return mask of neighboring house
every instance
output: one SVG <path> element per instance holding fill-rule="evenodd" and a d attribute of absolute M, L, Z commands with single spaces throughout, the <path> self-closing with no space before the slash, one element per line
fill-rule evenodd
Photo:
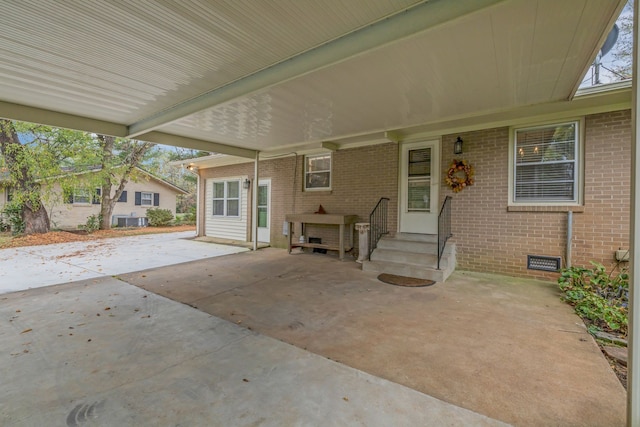
<path fill-rule="evenodd" d="M 321 204 L 328 214 L 355 214 L 361 222 L 369 222 L 369 215 L 381 196 L 390 198 L 387 222 L 391 235 L 401 231 L 408 236 L 438 234 L 438 214 L 446 196 L 452 196 L 450 221 L 453 237 L 447 247 L 456 249 L 457 255 L 449 260 L 461 269 L 546 278 L 555 277 L 557 273 L 530 269 L 540 263 L 544 269 L 555 270 L 555 261 L 564 268 L 569 258 L 574 265 L 587 265 L 593 260 L 611 267 L 616 263 L 616 251 L 629 248 L 631 125 L 631 96 L 630 81 L 582 91 L 571 101 L 504 112 L 484 122 L 470 125 L 466 119 L 433 125 L 428 132 L 406 133 L 396 141 L 382 140 L 359 141 L 352 144 L 318 144 L 318 147 L 259 161 L 258 240 L 282 248 L 287 247 L 285 214 L 315 213 Z M 252 241 L 250 182 L 254 180 L 254 164 L 252 160 L 220 155 L 186 160 L 200 176 L 200 213 L 199 234 L 221 238 Z M 475 170 L 475 183 L 455 193 L 444 180 L 453 159 L 466 160 Z M 335 227 L 309 225 L 303 234 L 334 246 L 339 238 Z M 394 272 L 393 260 L 382 258 L 377 262 Z M 459 137 L 463 141 L 462 154 L 454 154 L 454 146 Z M 293 231 L 295 241 L 301 233 L 298 225 Z M 529 260 L 529 255 L 549 257 Z"/>
<path fill-rule="evenodd" d="M 120 198 L 116 203 L 112 213 L 112 224 L 137 226 L 146 225 L 146 211 L 150 208 L 158 208 L 170 210 L 175 217 L 176 210 L 176 197 L 180 194 L 187 194 L 186 191 L 139 168 L 136 168 L 136 180 L 129 180 Z M 100 208 L 99 188 L 92 189 L 77 187 L 64 193 L 57 183 L 45 201 L 51 222 L 52 228 L 75 228 L 86 223 L 89 216 L 99 214 Z M 10 190 L 0 186 L 0 210 L 10 197 Z M 115 194 L 115 185 L 113 190 Z"/>

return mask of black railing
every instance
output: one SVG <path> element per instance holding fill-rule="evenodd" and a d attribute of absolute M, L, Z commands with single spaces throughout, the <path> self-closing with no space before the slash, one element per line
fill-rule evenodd
<path fill-rule="evenodd" d="M 446 196 L 441 208 L 438 218 L 438 257 L 437 268 L 440 269 L 440 264 L 443 253 L 448 239 L 452 237 L 451 228 L 451 204 L 452 196 Z"/>
<path fill-rule="evenodd" d="M 369 218 L 370 226 L 369 246 L 368 259 L 369 259 L 373 251 L 377 246 L 377 244 L 381 236 L 388 233 L 387 223 L 388 217 L 388 203 L 390 199 L 382 196 L 371 213 Z"/>

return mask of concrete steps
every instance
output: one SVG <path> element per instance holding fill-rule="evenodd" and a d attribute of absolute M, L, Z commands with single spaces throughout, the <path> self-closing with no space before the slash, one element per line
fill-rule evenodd
<path fill-rule="evenodd" d="M 431 280 L 443 283 L 455 269 L 455 244 L 448 242 L 441 260 L 440 270 L 437 269 L 437 235 L 399 233 L 395 235 L 383 236 L 378 243 L 377 247 L 371 255 L 371 260 L 363 262 L 363 270 Z"/>

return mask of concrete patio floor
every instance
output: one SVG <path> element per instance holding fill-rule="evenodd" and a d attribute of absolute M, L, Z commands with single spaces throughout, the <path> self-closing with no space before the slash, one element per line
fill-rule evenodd
<path fill-rule="evenodd" d="M 355 262 L 340 262 L 332 256 L 307 254 L 289 255 L 282 249 L 265 249 L 257 252 L 249 252 L 123 275 L 121 280 L 194 307 L 253 331 L 269 336 L 357 369 L 495 419 L 520 426 L 615 426 L 625 424 L 626 393 L 593 340 L 571 308 L 559 300 L 559 293 L 552 283 L 483 274 L 456 272 L 447 282 L 420 288 L 395 287 L 378 281 L 375 274 L 363 272 Z"/>
<path fill-rule="evenodd" d="M 109 277 L 101 277 L 84 281 L 0 295 L 0 371 L 0 426 L 120 427 L 125 426 L 337 426 L 350 425 L 373 426 L 501 426 L 500 422 L 441 401 L 411 389 L 343 365 Z"/>

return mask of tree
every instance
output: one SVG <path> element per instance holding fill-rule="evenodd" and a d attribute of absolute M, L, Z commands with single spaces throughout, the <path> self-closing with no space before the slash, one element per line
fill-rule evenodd
<path fill-rule="evenodd" d="M 160 149 L 144 162 L 143 166 L 147 171 L 159 177 L 172 183 L 188 192 L 188 194 L 177 196 L 177 201 L 176 212 L 181 213 L 186 213 L 195 208 L 196 204 L 196 194 L 195 194 L 197 179 L 194 173 L 186 171 L 184 167 L 170 165 L 170 162 L 196 158 L 210 155 L 210 152 L 178 147 L 173 147 L 165 149 Z"/>
<path fill-rule="evenodd" d="M 145 155 L 155 145 L 152 143 L 132 140 L 118 139 L 111 136 L 97 135 L 97 139 L 99 143 L 101 162 L 101 168 L 99 176 L 101 193 L 101 205 L 100 216 L 101 220 L 100 229 L 111 229 L 111 216 L 116 203 L 122 194 L 127 183 L 135 174 L 136 167 L 140 165 Z M 115 193 L 111 196 L 113 186 L 116 186 Z"/>
<path fill-rule="evenodd" d="M 633 0 L 628 0 L 616 23 L 619 28 L 619 34 L 617 42 L 611 53 L 615 61 L 611 65 L 611 70 L 615 75 L 615 80 L 625 80 L 631 78 L 632 74 L 633 44 L 633 19 L 634 9 Z"/>
<path fill-rule="evenodd" d="M 0 119 L 0 152 L 3 156 L 9 173 L 9 180 L 13 193 L 12 203 L 19 206 L 21 211 L 21 217 L 25 227 L 24 231 L 26 234 L 45 233 L 50 230 L 50 220 L 40 195 L 40 186 L 34 173 L 32 160 L 29 155 L 28 150 L 20 141 L 13 122 L 5 119 Z"/>
<path fill-rule="evenodd" d="M 81 132 L 55 128 L 30 123 L 16 122 L 0 119 L 0 151 L 9 175 L 9 185 L 12 190 L 11 208 L 19 214 L 26 234 L 45 233 L 50 230 L 51 220 L 46 208 L 46 203 L 55 203 L 56 194 L 50 190 L 54 184 L 68 185 L 66 181 L 74 180 L 74 176 L 65 173 L 65 168 L 73 163 L 73 159 L 86 151 L 88 136 Z"/>

